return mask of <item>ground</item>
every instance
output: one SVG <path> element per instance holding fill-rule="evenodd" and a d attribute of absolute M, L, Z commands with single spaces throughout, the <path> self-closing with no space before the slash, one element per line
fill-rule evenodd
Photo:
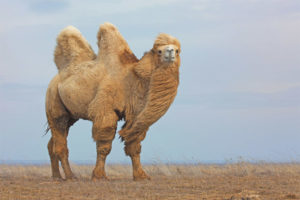
<path fill-rule="evenodd" d="M 192 165 L 169 165 L 165 164 L 149 165 L 145 165 L 145 171 L 152 177 L 152 181 L 146 181 L 136 182 L 131 179 L 131 165 L 108 165 L 106 168 L 110 181 L 98 181 L 94 182 L 90 178 L 93 167 L 92 165 L 77 165 L 73 164 L 72 168 L 77 176 L 78 180 L 66 181 L 57 181 L 50 179 L 50 165 L 0 165 L 0 199 L 19 200 L 45 199 L 53 200 L 60 199 L 89 200 L 108 199 L 112 200 L 117 199 L 191 199 L 209 200 L 211 199 L 234 200 L 300 199 L 300 164 L 291 163 L 287 164 L 263 163 L 254 164 L 242 162 L 234 164 L 215 165 L 211 164 L 206 165 L 202 164 Z"/>

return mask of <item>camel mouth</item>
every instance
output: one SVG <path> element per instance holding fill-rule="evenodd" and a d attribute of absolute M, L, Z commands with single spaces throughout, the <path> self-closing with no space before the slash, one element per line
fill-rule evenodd
<path fill-rule="evenodd" d="M 176 54 L 177 50 L 174 48 L 177 48 L 173 46 L 175 45 L 168 45 L 162 50 L 161 50 L 163 53 L 163 57 L 162 61 L 164 62 L 171 63 L 176 61 Z"/>
<path fill-rule="evenodd" d="M 175 56 L 165 56 L 163 61 L 167 63 L 171 63 L 175 62 Z"/>
<path fill-rule="evenodd" d="M 175 57 L 170 57 L 169 60 L 169 62 L 175 62 Z"/>

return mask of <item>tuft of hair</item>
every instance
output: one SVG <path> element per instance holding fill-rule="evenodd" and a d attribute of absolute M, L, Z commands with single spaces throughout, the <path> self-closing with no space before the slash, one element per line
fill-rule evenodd
<path fill-rule="evenodd" d="M 50 131 L 50 127 L 47 121 L 45 125 L 46 127 L 47 125 L 47 127 L 44 134 L 42 135 L 44 136 Z"/>
<path fill-rule="evenodd" d="M 122 37 L 117 28 L 112 24 L 108 22 L 103 23 L 105 24 L 100 25 L 99 32 L 98 30 L 97 37 L 98 41 L 97 43 L 100 50 L 101 45 L 100 47 L 100 44 L 101 38 L 104 39 L 104 38 L 100 37 L 104 34 L 109 33 L 113 33 L 117 35 L 122 38 Z M 112 39 L 114 38 L 110 38 L 108 39 Z"/>
<path fill-rule="evenodd" d="M 128 44 L 119 31 L 114 25 L 108 22 L 106 22 L 100 26 L 97 36 L 98 42 L 97 42 L 99 49 L 98 57 L 105 63 L 111 63 L 113 59 L 118 60 L 123 64 L 131 64 L 137 62 L 138 60 L 131 50 Z M 117 66 L 110 66 L 109 64 L 105 66 L 114 67 L 114 68 Z"/>
<path fill-rule="evenodd" d="M 180 43 L 178 39 L 172 36 L 165 33 L 160 33 L 157 37 L 154 43 L 153 48 L 155 49 L 160 46 L 174 44 L 172 45 L 176 45 L 180 50 Z"/>
<path fill-rule="evenodd" d="M 96 56 L 94 52 L 88 42 L 82 35 L 78 29 L 72 26 L 67 26 L 67 27 L 63 29 L 57 37 L 57 45 L 55 49 L 54 56 L 54 60 L 59 71 L 60 70 L 72 64 L 77 64 L 81 62 L 92 60 L 96 58 Z"/>

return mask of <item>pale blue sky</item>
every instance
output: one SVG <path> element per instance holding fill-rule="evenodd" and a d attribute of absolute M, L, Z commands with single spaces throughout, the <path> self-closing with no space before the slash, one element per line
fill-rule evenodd
<path fill-rule="evenodd" d="M 143 162 L 198 162 L 235 160 L 240 157 L 252 161 L 300 161 L 300 2 L 295 0 L 247 0 L 243 1 L 233 0 L 169 0 L 139 1 L 135 0 L 93 1 L 47 0 L 43 1 L 33 0 L 0 1 L 0 161 L 15 160 L 49 160 L 46 147 L 50 134 L 43 137 L 46 119 L 44 108 L 45 93 L 49 82 L 57 72 L 53 59 L 56 35 L 67 25 L 72 25 L 78 28 L 96 50 L 96 35 L 100 24 L 108 21 L 116 25 L 138 57 L 151 48 L 154 40 L 158 33 L 163 32 L 173 35 L 181 41 L 182 47 L 181 81 L 177 98 L 165 116 L 151 127 L 143 144 L 142 157 Z M 91 122 L 79 121 L 70 131 L 69 139 L 70 159 L 74 161 L 81 160 L 94 161 L 96 156 L 95 144 L 91 137 Z M 129 162 L 123 151 L 123 145 L 116 137 L 108 162 Z"/>

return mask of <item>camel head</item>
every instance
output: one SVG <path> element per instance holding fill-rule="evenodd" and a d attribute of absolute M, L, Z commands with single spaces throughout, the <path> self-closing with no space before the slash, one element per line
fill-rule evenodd
<path fill-rule="evenodd" d="M 155 41 L 153 46 L 152 51 L 154 54 L 157 65 L 162 65 L 167 66 L 171 64 L 176 64 L 178 67 L 180 64 L 180 57 L 179 55 L 181 50 L 179 41 L 174 37 L 164 33 L 160 33 L 162 34 L 159 34 Z"/>

